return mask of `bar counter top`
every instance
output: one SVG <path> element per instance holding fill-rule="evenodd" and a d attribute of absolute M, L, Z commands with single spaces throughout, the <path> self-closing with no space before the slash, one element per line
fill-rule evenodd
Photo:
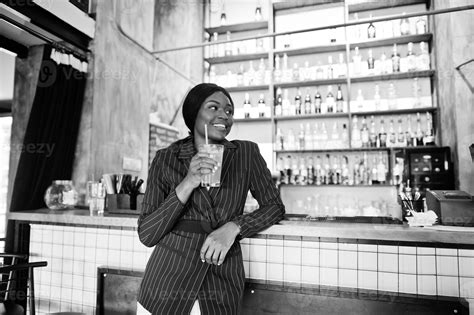
<path fill-rule="evenodd" d="M 345 239 L 374 240 L 402 242 L 461 244 L 471 247 L 474 245 L 474 227 L 457 227 L 436 225 L 431 227 L 409 227 L 408 225 L 388 224 L 348 223 L 323 222 L 289 221 L 283 220 L 279 223 L 259 233 L 261 236 L 310 237 L 330 238 Z M 88 210 L 75 209 L 71 210 L 58 210 L 40 209 L 30 211 L 12 212 L 7 214 L 8 219 L 27 223 L 71 225 L 93 227 L 111 227 L 133 229 L 137 227 L 137 215 L 105 214 L 105 216 L 90 216 Z"/>

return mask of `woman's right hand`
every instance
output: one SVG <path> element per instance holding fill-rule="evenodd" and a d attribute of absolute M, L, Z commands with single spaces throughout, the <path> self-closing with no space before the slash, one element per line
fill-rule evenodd
<path fill-rule="evenodd" d="M 193 188 L 200 186 L 202 174 L 203 175 L 209 174 L 213 172 L 217 169 L 217 162 L 209 157 L 209 153 L 203 152 L 199 152 L 194 156 L 192 157 L 188 171 L 188 172 L 185 178 Z"/>

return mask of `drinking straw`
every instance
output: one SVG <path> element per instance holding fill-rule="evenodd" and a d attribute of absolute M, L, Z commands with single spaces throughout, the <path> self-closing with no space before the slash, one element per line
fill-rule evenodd
<path fill-rule="evenodd" d="M 205 144 L 208 145 L 208 133 L 207 124 L 205 124 Z"/>

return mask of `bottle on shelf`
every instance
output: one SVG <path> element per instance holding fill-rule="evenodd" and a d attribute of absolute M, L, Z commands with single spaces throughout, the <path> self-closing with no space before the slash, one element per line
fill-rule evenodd
<path fill-rule="evenodd" d="M 386 178 L 387 168 L 384 162 L 384 160 L 382 152 L 379 152 L 379 159 L 377 165 L 377 182 L 380 184 L 385 184 L 386 182 Z"/>
<path fill-rule="evenodd" d="M 387 147 L 387 134 L 385 130 L 384 124 L 384 120 L 382 118 L 380 122 L 379 140 L 380 146 L 378 147 Z"/>
<path fill-rule="evenodd" d="M 243 86 L 244 84 L 244 68 L 243 64 L 240 64 L 239 69 L 237 73 L 237 86 Z"/>
<path fill-rule="evenodd" d="M 288 57 L 286 53 L 283 54 L 282 63 L 282 82 L 290 82 L 292 78 L 292 72 L 290 68 L 289 70 L 288 63 Z"/>
<path fill-rule="evenodd" d="M 402 123 L 402 118 L 403 117 L 399 116 L 398 123 L 398 129 L 397 142 L 397 146 L 400 147 L 405 147 L 407 146 L 407 142 L 406 135 L 402 128 L 403 122 Z"/>
<path fill-rule="evenodd" d="M 245 98 L 243 106 L 244 116 L 246 119 L 250 118 L 251 114 L 252 106 L 251 107 L 250 97 L 249 93 L 245 93 Z"/>
<path fill-rule="evenodd" d="M 314 102 L 315 111 L 314 112 L 318 114 L 322 113 L 322 108 L 321 108 L 322 103 L 322 99 L 321 94 L 320 94 L 318 89 L 316 89 L 316 92 Z"/>
<path fill-rule="evenodd" d="M 387 147 L 395 147 L 397 142 L 397 136 L 395 132 L 393 119 L 391 119 L 390 122 L 388 135 L 387 140 Z"/>
<path fill-rule="evenodd" d="M 360 112 L 364 110 L 364 97 L 361 89 L 358 89 L 358 93 L 356 99 L 356 111 Z"/>
<path fill-rule="evenodd" d="M 375 73 L 375 59 L 373 58 L 373 54 L 372 49 L 369 49 L 368 52 L 367 64 L 368 68 L 368 74 L 372 74 L 371 75 Z"/>
<path fill-rule="evenodd" d="M 413 80 L 412 88 L 413 94 L 413 108 L 415 108 L 422 107 L 421 94 L 421 86 L 420 86 L 418 78 L 415 77 Z"/>
<path fill-rule="evenodd" d="M 219 57 L 219 44 L 217 43 L 218 41 L 218 33 L 216 32 L 214 32 L 212 37 L 212 41 L 214 44 L 212 45 L 211 54 L 211 58 L 214 58 Z"/>
<path fill-rule="evenodd" d="M 311 71 L 309 65 L 309 61 L 305 61 L 304 66 L 304 67 L 301 72 L 300 77 L 302 80 L 307 81 L 311 79 Z"/>
<path fill-rule="evenodd" d="M 317 122 L 315 122 L 313 130 L 313 135 L 312 139 L 313 143 L 312 147 L 315 151 L 316 150 L 320 149 L 320 133 L 319 126 Z"/>
<path fill-rule="evenodd" d="M 289 105 L 288 115 L 293 116 L 295 116 L 297 114 L 297 110 L 296 103 L 294 102 L 290 102 L 288 99 Z"/>
<path fill-rule="evenodd" d="M 261 93 L 259 98 L 258 105 L 258 109 L 259 117 L 265 117 L 266 107 L 264 94 L 262 93 Z"/>
<path fill-rule="evenodd" d="M 216 67 L 215 65 L 211 65 L 210 67 L 209 76 L 209 81 L 212 83 L 216 83 L 217 76 L 216 73 Z"/>
<path fill-rule="evenodd" d="M 257 53 L 261 53 L 265 51 L 264 44 L 264 39 L 260 37 L 255 39 L 255 50 Z M 258 36 L 262 35 L 259 32 Z"/>
<path fill-rule="evenodd" d="M 256 85 L 255 74 L 255 70 L 253 66 L 253 60 L 249 61 L 249 69 L 244 74 L 244 85 L 247 86 Z"/>
<path fill-rule="evenodd" d="M 312 108 L 311 97 L 309 92 L 309 88 L 307 88 L 306 91 L 306 93 L 304 101 L 304 112 L 301 113 L 306 115 L 311 114 L 313 113 Z"/>
<path fill-rule="evenodd" d="M 316 158 L 316 163 L 314 173 L 314 179 L 315 185 L 322 185 L 323 173 L 323 171 L 321 165 L 321 159 L 319 155 Z"/>
<path fill-rule="evenodd" d="M 360 148 L 362 147 L 361 134 L 360 130 L 358 127 L 358 121 L 357 116 L 355 116 L 353 117 L 352 126 L 352 132 L 351 147 L 356 148 Z"/>
<path fill-rule="evenodd" d="M 416 57 L 413 52 L 413 43 L 411 42 L 409 42 L 407 46 L 407 54 L 406 58 L 407 68 L 408 71 L 414 71 L 417 69 L 416 62 Z"/>
<path fill-rule="evenodd" d="M 339 61 L 337 69 L 337 77 L 341 78 L 346 76 L 346 67 L 344 61 L 344 55 L 343 53 L 339 53 Z"/>
<path fill-rule="evenodd" d="M 203 82 L 206 83 L 210 83 L 210 76 L 209 78 L 210 72 L 209 74 L 210 68 L 209 70 L 210 66 L 209 63 L 205 62 L 204 65 L 204 72 L 203 70 L 204 75 Z"/>
<path fill-rule="evenodd" d="M 298 136 L 298 143 L 297 150 L 305 150 L 305 132 L 303 124 L 301 122 L 300 126 L 300 130 Z"/>
<path fill-rule="evenodd" d="M 331 55 L 329 56 L 328 57 L 327 75 L 327 79 L 333 79 L 334 77 L 334 76 L 333 59 Z"/>
<path fill-rule="evenodd" d="M 410 147 L 414 145 L 413 140 L 414 140 L 412 128 L 411 114 L 407 116 L 408 124 L 407 129 L 405 133 L 406 143 L 407 141 L 407 146 Z"/>
<path fill-rule="evenodd" d="M 327 147 L 328 138 L 328 134 L 326 126 L 324 122 L 322 122 L 321 128 L 320 143 L 320 148 L 322 149 L 326 149 Z"/>
<path fill-rule="evenodd" d="M 264 83 L 266 69 L 265 62 L 263 58 L 261 58 L 260 61 L 257 73 L 256 74 L 256 85 L 263 85 Z"/>
<path fill-rule="evenodd" d="M 262 21 L 263 17 L 262 16 L 262 10 L 260 6 L 257 6 L 255 10 L 255 14 L 254 19 L 256 21 Z"/>
<path fill-rule="evenodd" d="M 410 24 L 408 18 L 405 17 L 400 20 L 400 34 L 403 35 L 410 35 Z M 401 13 L 404 15 L 407 13 L 405 12 Z"/>
<path fill-rule="evenodd" d="M 324 79 L 324 72 L 322 64 L 320 60 L 318 60 L 316 70 L 316 79 L 320 80 Z"/>
<path fill-rule="evenodd" d="M 331 183 L 331 175 L 330 160 L 330 156 L 328 153 L 325 157 L 323 167 L 322 174 L 323 172 L 322 183 L 323 185 L 327 185 Z"/>
<path fill-rule="evenodd" d="M 338 88 L 336 98 L 336 112 L 340 113 L 344 112 L 344 101 L 342 92 L 341 87 L 341 85 L 338 85 Z"/>
<path fill-rule="evenodd" d="M 335 149 L 340 148 L 342 148 L 340 139 L 337 121 L 336 120 L 333 124 L 331 135 L 331 147 Z"/>
<path fill-rule="evenodd" d="M 335 102 L 334 95 L 333 97 L 332 91 L 332 87 L 330 84 L 328 87 L 328 92 L 326 98 L 326 103 L 327 113 L 332 113 L 334 112 Z"/>
<path fill-rule="evenodd" d="M 371 119 L 369 135 L 369 146 L 372 147 L 377 147 L 377 143 L 379 142 L 377 133 L 376 133 L 374 117 L 372 114 Z"/>
<path fill-rule="evenodd" d="M 375 154 L 373 157 L 372 165 L 370 166 L 371 170 L 371 172 L 369 180 L 369 184 L 371 185 L 378 184 L 377 164 L 377 158 Z"/>
<path fill-rule="evenodd" d="M 388 90 L 388 104 L 389 110 L 396 110 L 398 105 L 397 104 L 397 95 L 394 83 L 392 82 L 390 82 Z"/>
<path fill-rule="evenodd" d="M 370 39 L 376 38 L 376 29 L 374 25 L 371 20 L 367 29 L 367 38 Z M 373 19 L 372 14 L 370 14 L 370 19 Z"/>
<path fill-rule="evenodd" d="M 231 42 L 227 42 L 226 44 L 225 42 L 225 50 L 224 55 L 227 56 L 231 56 L 232 54 L 232 44 Z M 226 39 L 227 41 L 231 40 L 231 33 L 232 32 L 228 31 L 226 33 Z"/>
<path fill-rule="evenodd" d="M 291 161 L 291 169 L 290 184 L 295 185 L 297 182 L 297 177 L 299 172 L 298 171 L 298 160 L 295 156 Z"/>
<path fill-rule="evenodd" d="M 423 139 L 423 143 L 425 146 L 428 145 L 435 145 L 434 129 L 433 128 L 432 117 L 428 111 L 426 114 L 426 130 Z"/>
<path fill-rule="evenodd" d="M 344 148 L 348 148 L 349 146 L 349 134 L 346 123 L 345 125 L 344 123 L 342 128 L 341 135 L 341 147 Z"/>
<path fill-rule="evenodd" d="M 391 62 L 392 60 L 392 71 L 395 72 L 400 72 L 400 56 L 398 52 L 397 51 L 397 47 L 396 42 L 393 46 L 392 53 Z"/>
<path fill-rule="evenodd" d="M 423 139 L 424 137 L 423 132 L 421 126 L 421 120 L 420 113 L 416 113 L 417 117 L 416 137 L 416 146 L 422 146 L 423 144 Z"/>
<path fill-rule="evenodd" d="M 418 70 L 430 70 L 430 58 L 429 54 L 427 50 L 426 43 L 424 42 L 420 42 L 419 46 L 420 48 L 420 53 L 417 57 L 417 62 L 416 60 L 417 65 L 418 66 L 416 66 Z"/>
<path fill-rule="evenodd" d="M 359 41 L 361 38 L 360 27 L 361 29 L 361 24 L 357 24 L 352 27 L 353 29 L 353 37 L 355 41 Z M 358 22 L 359 18 L 358 17 L 358 12 L 354 13 L 354 22 Z"/>
<path fill-rule="evenodd" d="M 294 150 L 297 148 L 295 147 L 296 141 L 295 136 L 292 128 L 290 128 L 288 132 L 286 140 L 288 140 L 287 141 L 284 146 L 286 148 L 289 150 Z"/>
<path fill-rule="evenodd" d="M 379 66 L 381 75 L 382 74 L 386 74 L 390 72 L 391 64 L 391 63 L 387 58 L 386 54 L 383 52 L 380 58 L 380 63 L 379 61 L 380 67 Z"/>
<path fill-rule="evenodd" d="M 376 111 L 382 110 L 381 102 L 380 89 L 380 88 L 378 84 L 375 84 L 375 88 L 374 99 L 374 106 Z"/>
<path fill-rule="evenodd" d="M 305 137 L 305 146 L 306 150 L 312 150 L 313 148 L 313 134 L 311 130 L 310 123 L 307 123 L 305 129 L 304 133 Z"/>
<path fill-rule="evenodd" d="M 224 12 L 222 12 L 220 18 L 220 26 L 224 26 L 227 25 L 226 13 Z"/>
<path fill-rule="evenodd" d="M 314 161 L 312 156 L 309 156 L 306 165 L 307 181 L 306 181 L 308 185 L 313 185 L 314 183 L 315 174 Z"/>
<path fill-rule="evenodd" d="M 296 178 L 296 184 L 301 185 L 306 185 L 307 175 L 307 170 L 306 163 L 304 157 L 301 156 L 299 159 L 298 168 L 298 174 Z"/>
<path fill-rule="evenodd" d="M 297 82 L 300 81 L 300 73 L 299 68 L 297 63 L 294 63 L 293 65 L 292 76 L 292 80 L 293 82 Z"/>
<path fill-rule="evenodd" d="M 276 94 L 275 111 L 275 116 L 282 116 L 282 105 L 283 101 L 282 96 L 282 91 L 280 87 L 278 87 L 277 90 Z"/>
<path fill-rule="evenodd" d="M 295 102 L 294 100 L 295 106 L 295 114 L 298 115 L 304 114 L 304 109 L 301 97 L 301 92 L 299 88 L 297 88 L 297 93 L 295 96 Z"/>
<path fill-rule="evenodd" d="M 281 128 L 277 128 L 276 137 L 275 149 L 278 150 L 284 150 L 286 149 L 284 145 L 285 141 L 284 136 L 281 130 Z"/>
<path fill-rule="evenodd" d="M 332 176 L 332 183 L 335 185 L 340 185 L 341 183 L 341 173 L 342 171 L 340 165 L 341 165 L 339 157 L 334 155 L 333 157 Z"/>
<path fill-rule="evenodd" d="M 421 16 L 417 19 L 416 24 L 416 33 L 419 34 L 425 34 L 426 32 L 426 20 Z"/>
<path fill-rule="evenodd" d="M 288 94 L 288 89 L 285 89 L 283 92 L 282 109 L 282 114 L 283 116 L 287 116 L 290 115 L 290 102 Z"/>
<path fill-rule="evenodd" d="M 359 47 L 355 47 L 355 49 L 354 54 L 352 59 L 353 63 L 353 71 L 354 75 L 361 75 L 361 60 L 362 60 L 361 56 L 359 52 Z"/>
<path fill-rule="evenodd" d="M 280 83 L 282 78 L 282 73 L 280 69 L 280 58 L 278 54 L 276 54 L 275 58 L 275 62 L 274 77 L 275 83 Z"/>
<path fill-rule="evenodd" d="M 360 131 L 361 145 L 362 147 L 366 148 L 370 146 L 369 135 L 369 131 L 366 120 L 366 118 L 364 115 L 362 122 L 362 127 Z"/>

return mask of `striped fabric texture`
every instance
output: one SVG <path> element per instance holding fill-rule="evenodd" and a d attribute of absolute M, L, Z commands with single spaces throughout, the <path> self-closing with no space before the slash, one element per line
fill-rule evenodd
<path fill-rule="evenodd" d="M 241 228 L 240 238 L 249 237 L 282 219 L 285 211 L 279 193 L 272 180 L 270 172 L 255 143 L 247 141 L 224 141 L 224 152 L 220 187 L 207 189 L 203 187 L 197 187 L 185 205 L 177 197 L 175 188 L 186 176 L 191 159 L 196 153 L 193 137 L 189 136 L 174 143 L 167 148 L 158 151 L 154 159 L 149 172 L 147 189 L 144 198 L 142 212 L 138 220 L 138 235 L 144 246 L 155 247 L 147 265 L 137 300 L 153 314 L 189 314 L 195 300 L 199 299 L 202 314 L 239 314 L 244 285 L 244 271 L 240 243 L 236 240 L 227 254 L 224 262 L 221 266 L 210 265 L 200 260 L 200 249 L 207 235 L 172 230 L 180 219 L 207 221 L 213 226 L 220 226 L 230 221 L 238 223 Z M 244 215 L 243 210 L 248 190 L 259 203 L 259 209 Z"/>

